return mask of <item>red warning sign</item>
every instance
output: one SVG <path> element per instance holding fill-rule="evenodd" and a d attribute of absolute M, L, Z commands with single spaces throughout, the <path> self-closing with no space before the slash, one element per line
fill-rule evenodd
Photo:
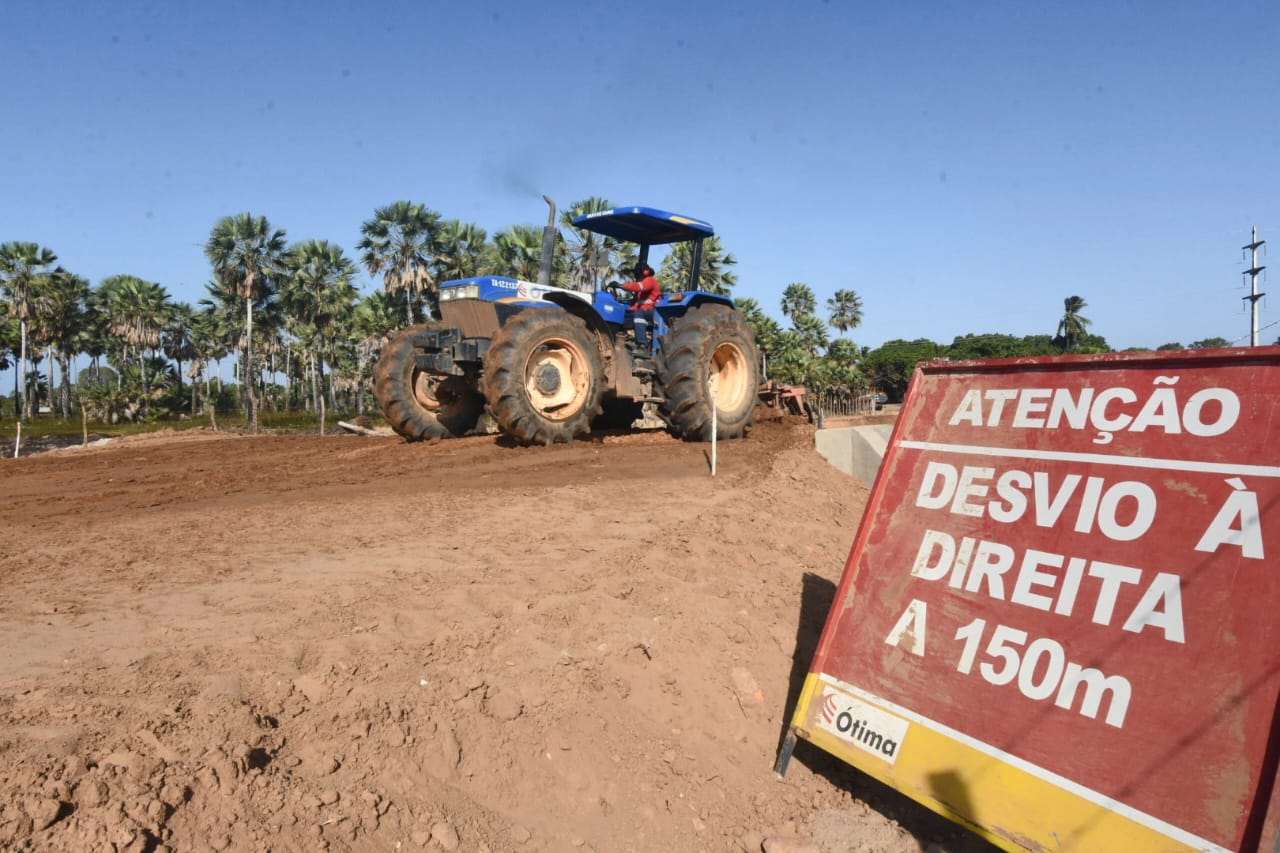
<path fill-rule="evenodd" d="M 1273 844 L 1280 816 L 1269 814 L 1280 753 L 1280 475 L 1280 347 L 1202 352 L 927 364 L 915 376 L 856 540 L 792 724 L 796 733 L 1011 849 L 1242 850 Z"/>

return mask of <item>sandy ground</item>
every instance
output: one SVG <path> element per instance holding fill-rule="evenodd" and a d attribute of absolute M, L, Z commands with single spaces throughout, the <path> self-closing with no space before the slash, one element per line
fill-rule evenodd
<path fill-rule="evenodd" d="M 784 781 L 772 774 L 773 760 L 864 507 L 866 491 L 815 455 L 812 427 L 800 420 L 761 423 L 746 440 L 720 445 L 718 477 L 709 476 L 706 445 L 680 443 L 663 434 L 611 436 L 554 448 L 521 448 L 488 436 L 414 446 L 393 438 L 344 436 L 248 437 L 199 432 L 141 437 L 0 462 L 0 849 L 75 850 L 830 851 L 984 851 L 992 848 L 801 742 Z"/>

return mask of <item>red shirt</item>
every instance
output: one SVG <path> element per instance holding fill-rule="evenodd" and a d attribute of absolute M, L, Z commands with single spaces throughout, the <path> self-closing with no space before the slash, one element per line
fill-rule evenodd
<path fill-rule="evenodd" d="M 636 300 L 629 310 L 633 311 L 642 310 L 649 310 L 655 308 L 657 303 L 661 296 L 661 287 L 655 276 L 649 275 L 637 282 L 625 282 L 620 284 L 624 289 L 637 293 Z"/>

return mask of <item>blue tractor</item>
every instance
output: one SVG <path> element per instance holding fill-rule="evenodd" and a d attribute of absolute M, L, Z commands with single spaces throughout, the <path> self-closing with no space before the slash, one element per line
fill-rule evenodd
<path fill-rule="evenodd" d="M 420 324 L 396 334 L 385 346 L 375 369 L 375 394 L 392 428 L 408 440 L 454 437 L 473 432 L 486 408 L 500 430 L 527 445 L 567 442 L 586 435 L 605 411 L 637 426 L 664 426 L 687 440 L 711 440 L 713 427 L 718 438 L 741 438 L 753 421 L 759 378 L 759 357 L 752 331 L 729 298 L 698 290 L 703 241 L 715 232 L 707 222 L 646 207 L 622 207 L 577 217 L 573 226 L 638 246 L 638 263 L 646 264 L 652 246 L 692 242 L 690 278 L 678 292 L 664 292 L 653 313 L 648 346 L 638 345 L 630 294 L 613 282 L 589 292 L 551 286 L 551 267 L 556 235 L 554 202 L 545 235 L 538 283 L 502 276 L 486 276 L 442 283 L 439 288 L 440 322 Z"/>

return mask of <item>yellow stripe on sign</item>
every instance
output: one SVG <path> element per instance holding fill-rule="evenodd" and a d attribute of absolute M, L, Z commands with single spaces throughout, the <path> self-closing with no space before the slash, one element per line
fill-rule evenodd
<path fill-rule="evenodd" d="M 797 735 L 1008 851 L 1125 851 L 1129 853 L 1169 853 L 1173 851 L 1226 851 L 1222 847 L 1079 785 L 861 691 L 828 675 L 808 674 L 792 721 Z"/>

